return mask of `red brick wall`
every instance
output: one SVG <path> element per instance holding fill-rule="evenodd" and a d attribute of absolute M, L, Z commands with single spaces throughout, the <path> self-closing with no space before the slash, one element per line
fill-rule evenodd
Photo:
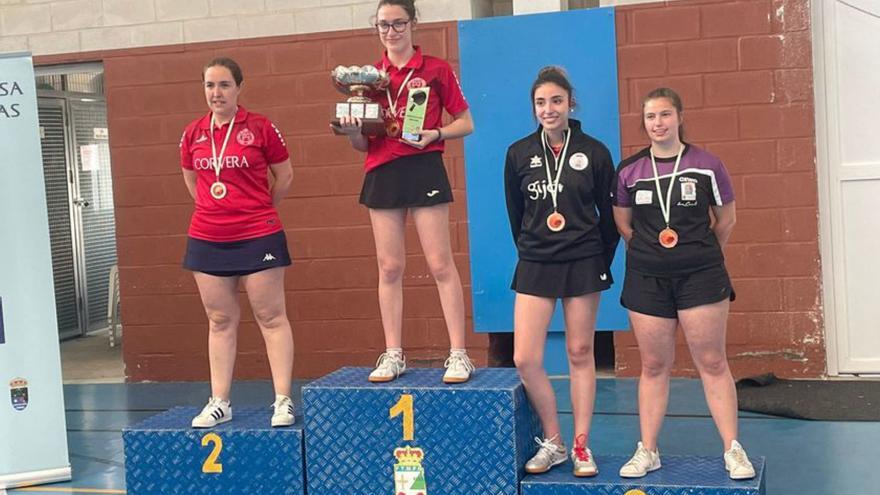
<path fill-rule="evenodd" d="M 701 0 L 646 4 L 616 9 L 620 85 L 621 131 L 625 156 L 645 146 L 648 141 L 639 129 L 641 98 L 657 85 L 676 88 L 684 100 L 686 133 L 690 141 L 722 157 L 732 176 L 737 197 L 738 222 L 725 253 L 738 298 L 731 308 L 728 333 L 728 355 L 735 375 L 742 376 L 771 371 L 783 376 L 819 376 L 825 372 L 825 350 L 820 289 L 817 191 L 809 0 L 757 0 L 739 1 Z M 615 340 L 618 374 L 626 376 L 638 375 L 640 368 L 635 340 L 630 332 L 618 332 Z M 685 343 L 678 339 L 676 374 L 695 374 Z"/>
<path fill-rule="evenodd" d="M 130 380 L 202 380 L 207 378 L 206 321 L 191 275 L 179 268 L 191 206 L 180 176 L 177 143 L 184 125 L 206 110 L 199 79 L 201 65 L 214 55 L 229 54 L 243 63 L 246 81 L 243 104 L 274 119 L 285 133 L 292 155 L 296 181 L 281 211 L 296 262 L 288 272 L 287 299 L 296 340 L 296 377 L 314 377 L 346 364 L 371 365 L 383 345 L 375 289 L 377 276 L 367 212 L 356 203 L 362 176 L 360 154 L 325 129 L 333 104 L 341 98 L 329 84 L 328 71 L 337 65 L 373 62 L 381 49 L 372 31 L 346 32 L 40 57 L 37 64 L 104 61 L 114 173 L 126 367 Z M 820 290 L 809 10 L 808 0 L 691 0 L 617 8 L 622 144 L 627 155 L 648 142 L 639 129 L 640 96 L 658 85 L 671 85 L 683 95 L 688 139 L 719 155 L 730 169 L 736 189 L 739 221 L 725 255 L 739 295 L 732 307 L 728 337 L 730 361 L 738 377 L 769 370 L 783 376 L 819 376 L 826 370 Z M 407 241 L 408 263 L 405 285 L 405 345 L 414 364 L 439 364 L 445 356 L 448 342 L 435 287 L 421 256 L 415 232 L 410 228 Z M 472 328 L 462 146 L 460 141 L 449 144 L 446 159 L 457 200 L 452 210 L 452 243 L 465 286 L 468 327 Z M 240 378 L 269 377 L 262 340 L 242 296 L 244 308 L 236 376 Z M 453 23 L 422 25 L 416 39 L 428 52 L 458 62 L 457 34 Z M 639 374 L 639 358 L 631 332 L 615 334 L 618 374 L 625 376 Z M 679 341 L 677 374 L 695 374 L 685 346 Z M 486 361 L 486 338 L 469 333 L 469 344 L 480 362 Z"/>
<path fill-rule="evenodd" d="M 242 104 L 273 119 L 284 133 L 292 155 L 295 182 L 280 210 L 295 261 L 286 279 L 288 313 L 293 324 L 296 350 L 294 373 L 297 378 L 315 377 L 345 365 L 372 365 L 384 346 L 376 292 L 377 278 L 373 241 L 367 211 L 357 203 L 362 179 L 363 154 L 353 151 L 344 138 L 332 136 L 327 126 L 336 102 L 345 100 L 330 84 L 329 71 L 339 64 L 372 63 L 382 52 L 374 31 L 365 30 L 127 50 L 37 58 L 39 64 L 93 60 L 103 60 L 114 179 L 126 374 L 130 380 L 204 380 L 208 378 L 206 319 L 191 274 L 180 267 L 192 202 L 185 189 L 179 168 L 178 141 L 185 125 L 207 111 L 200 83 L 201 66 L 211 58 L 225 53 L 242 64 L 245 76 Z M 436 288 L 422 255 L 413 225 L 407 231 L 407 266 L 405 276 L 404 342 L 411 364 L 443 364 L 449 345 Z M 450 228 L 453 250 L 465 286 L 468 326 L 471 330 L 470 286 L 462 144 L 459 140 L 448 143 L 445 157 L 456 199 L 452 208 Z M 242 293 L 243 316 L 238 345 L 237 378 L 269 378 L 269 370 L 261 336 Z M 458 50 L 455 23 L 421 25 L 415 40 L 426 52 L 457 64 Z M 486 338 L 469 333 L 469 346 L 479 362 L 486 363 Z"/>

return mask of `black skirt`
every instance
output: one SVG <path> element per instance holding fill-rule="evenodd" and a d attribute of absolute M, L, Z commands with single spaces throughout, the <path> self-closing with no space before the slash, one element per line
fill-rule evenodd
<path fill-rule="evenodd" d="M 550 298 L 562 298 L 575 297 L 591 293 L 607 290 L 613 283 L 612 275 L 603 256 L 593 256 L 593 257 L 566 262 L 552 263 L 546 263 L 524 260 L 518 261 L 511 286 L 511 289 L 518 293 Z"/>
<path fill-rule="evenodd" d="M 442 152 L 429 152 L 399 158 L 371 170 L 365 176 L 360 197 L 360 203 L 372 209 L 390 209 L 433 206 L 454 201 L 447 173 L 442 160 Z"/>
<path fill-rule="evenodd" d="M 207 241 L 188 237 L 183 266 L 187 270 L 200 272 L 216 276 L 240 276 L 247 275 L 271 268 L 291 265 L 291 260 L 284 230 L 261 237 L 237 241 L 223 242 Z"/>

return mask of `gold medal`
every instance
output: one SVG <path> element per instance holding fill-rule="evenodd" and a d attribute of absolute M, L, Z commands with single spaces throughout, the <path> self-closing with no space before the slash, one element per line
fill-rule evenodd
<path fill-rule="evenodd" d="M 676 231 L 668 227 L 659 232 L 658 238 L 660 245 L 668 249 L 674 248 L 678 242 L 678 235 Z"/>
<path fill-rule="evenodd" d="M 395 137 L 399 136 L 401 128 L 400 124 L 398 123 L 396 119 L 391 119 L 386 122 L 386 134 L 391 137 Z"/>
<path fill-rule="evenodd" d="M 563 215 L 557 212 L 552 212 L 547 218 L 546 222 L 549 229 L 554 232 L 558 232 L 564 229 L 565 225 L 565 219 Z"/>
<path fill-rule="evenodd" d="M 385 89 L 388 103 L 388 112 L 385 124 L 386 128 L 386 135 L 390 137 L 399 137 L 401 130 L 401 126 L 398 122 L 396 117 L 397 115 L 398 102 L 403 91 L 412 76 L 415 69 L 410 69 L 410 70 L 398 89 L 396 97 L 392 98 L 391 91 L 391 86 L 390 82 Z M 383 70 L 388 70 L 384 66 Z"/>
<path fill-rule="evenodd" d="M 218 200 L 222 199 L 226 196 L 227 192 L 227 187 L 221 181 L 215 181 L 210 187 L 210 192 L 213 197 Z"/>

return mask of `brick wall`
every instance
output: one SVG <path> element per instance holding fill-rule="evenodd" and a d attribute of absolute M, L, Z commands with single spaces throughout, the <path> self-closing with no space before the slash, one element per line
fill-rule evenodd
<path fill-rule="evenodd" d="M 738 298 L 731 308 L 728 332 L 728 355 L 735 375 L 742 376 L 771 371 L 783 376 L 817 376 L 825 373 L 825 350 L 820 288 L 817 190 L 809 0 L 749 0 L 745 1 L 695 0 L 620 7 L 616 9 L 620 84 L 621 133 L 625 156 L 647 145 L 647 139 L 640 130 L 640 98 L 656 86 L 671 86 L 683 96 L 687 139 L 721 157 L 732 175 L 736 194 L 738 222 L 725 253 Z M 635 340 L 630 332 L 618 332 L 615 340 L 618 374 L 628 376 L 639 374 L 640 367 Z M 678 341 L 676 374 L 695 374 L 683 340 Z"/>
<path fill-rule="evenodd" d="M 184 125 L 206 110 L 199 82 L 200 67 L 208 58 L 224 52 L 243 63 L 246 80 L 242 103 L 273 118 L 286 134 L 295 170 L 295 184 L 281 211 L 296 261 L 288 273 L 287 298 L 297 346 L 295 372 L 299 377 L 316 376 L 345 364 L 370 365 L 383 346 L 375 290 L 377 276 L 367 213 L 356 203 L 361 180 L 361 156 L 325 129 L 333 103 L 341 98 L 329 85 L 327 72 L 337 64 L 373 61 L 381 50 L 373 32 L 363 30 L 36 57 L 38 65 L 102 60 L 105 66 L 115 190 L 127 375 L 133 380 L 201 380 L 207 378 L 206 322 L 191 275 L 179 268 L 191 206 L 180 176 L 177 143 Z M 734 178 L 739 220 L 725 255 L 739 295 L 732 307 L 728 336 L 730 361 L 738 377 L 769 370 L 784 376 L 819 376 L 826 370 L 820 290 L 809 8 L 807 0 L 689 0 L 617 8 L 618 51 L 623 152 L 629 154 L 648 144 L 640 129 L 639 98 L 654 86 L 669 85 L 680 91 L 685 101 L 688 138 L 722 157 Z M 434 285 L 422 258 L 414 231 L 410 228 L 407 241 L 408 263 L 405 286 L 405 340 L 414 364 L 438 364 L 445 357 L 447 338 Z M 472 329 L 462 143 L 453 141 L 445 154 L 457 200 L 452 210 L 452 242 L 465 286 L 468 326 Z M 269 376 L 261 338 L 243 297 L 244 313 L 236 375 L 239 379 Z M 455 24 L 422 24 L 416 39 L 428 52 L 456 62 L 459 57 Z M 618 374 L 625 376 L 639 374 L 639 358 L 631 332 L 615 334 Z M 679 341 L 677 374 L 695 373 L 684 344 Z M 486 338 L 468 334 L 479 361 L 486 362 Z"/>
<path fill-rule="evenodd" d="M 295 183 L 280 210 L 295 261 L 286 279 L 288 313 L 293 324 L 296 348 L 295 375 L 300 378 L 318 376 L 344 365 L 372 365 L 384 346 L 376 293 L 377 277 L 373 242 L 367 211 L 358 204 L 364 155 L 352 150 L 344 138 L 332 136 L 327 126 L 336 102 L 345 98 L 330 85 L 329 70 L 339 64 L 368 63 L 377 59 L 382 47 L 371 30 L 318 34 L 37 58 L 37 64 L 103 59 L 114 179 L 126 372 L 130 380 L 205 380 L 208 376 L 206 319 L 191 274 L 180 268 L 192 203 L 184 187 L 179 166 L 178 143 L 184 125 L 207 111 L 200 83 L 200 67 L 213 56 L 225 53 L 241 62 L 245 76 L 242 105 L 270 116 L 284 133 L 292 155 Z M 407 230 L 407 265 L 405 277 L 404 343 L 411 363 L 441 365 L 448 351 L 448 340 L 435 285 L 422 256 L 413 225 Z M 486 363 L 486 338 L 472 333 L 462 141 L 447 144 L 446 163 L 457 200 L 451 210 L 451 240 L 467 296 L 469 345 L 478 361 Z M 262 339 L 242 293 L 243 317 L 238 349 L 236 378 L 267 378 L 269 372 Z M 415 39 L 427 52 L 458 64 L 457 32 L 454 23 L 421 25 Z"/>

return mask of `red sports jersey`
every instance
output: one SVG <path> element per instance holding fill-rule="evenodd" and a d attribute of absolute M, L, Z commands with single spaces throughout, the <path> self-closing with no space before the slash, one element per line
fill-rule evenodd
<path fill-rule="evenodd" d="M 223 242 L 255 238 L 271 234 L 282 230 L 282 225 L 272 202 L 268 179 L 268 165 L 284 162 L 289 156 L 282 134 L 265 116 L 249 112 L 239 105 L 234 121 L 234 126 L 222 159 L 222 166 L 219 179 L 227 188 L 226 196 L 218 200 L 211 196 L 210 187 L 217 179 L 214 170 L 210 129 L 211 113 L 187 125 L 180 144 L 182 168 L 197 171 L 195 208 L 188 233 L 191 237 L 208 241 Z M 213 129 L 213 138 L 219 156 L 229 124 Z"/>
<path fill-rule="evenodd" d="M 391 63 L 386 54 L 375 66 L 388 72 L 391 80 L 389 88 L 392 99 L 397 96 L 400 88 L 409 73 L 413 71 L 407 83 L 407 88 L 400 92 L 397 102 L 397 115 L 394 116 L 402 128 L 408 95 L 408 89 L 427 86 L 431 88 L 425 115 L 424 129 L 433 129 L 441 126 L 442 110 L 444 109 L 452 116 L 469 109 L 457 78 L 450 65 L 444 60 L 423 54 L 417 45 L 414 55 L 405 66 L 398 68 Z M 370 139 L 364 170 L 369 171 L 381 165 L 403 156 L 444 150 L 444 143 L 435 141 L 421 150 L 401 141 L 399 137 L 380 136 Z M 383 117 L 389 119 L 391 113 L 386 92 L 376 93 L 375 100 L 381 104 Z"/>

